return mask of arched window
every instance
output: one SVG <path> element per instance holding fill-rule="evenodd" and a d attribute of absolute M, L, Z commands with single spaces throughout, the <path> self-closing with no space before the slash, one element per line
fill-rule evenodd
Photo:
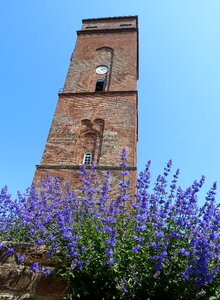
<path fill-rule="evenodd" d="M 83 164 L 86 164 L 87 165 L 92 163 L 92 153 L 88 152 L 87 151 L 84 155 Z"/>

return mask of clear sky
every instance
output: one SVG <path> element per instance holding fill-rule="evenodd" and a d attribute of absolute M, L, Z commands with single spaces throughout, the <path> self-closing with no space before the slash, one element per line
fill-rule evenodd
<path fill-rule="evenodd" d="M 220 183 L 220 26 L 220 0 L 129 0 L 95 1 L 51 0 L 0 0 L 0 7 L 0 82 L 1 100 L 0 135 L 1 139 L 0 154 L 0 186 L 7 184 L 10 192 L 14 194 L 18 190 L 24 191 L 31 183 L 35 170 L 35 164 L 39 163 L 41 158 L 58 98 L 57 92 L 63 85 L 76 38 L 76 30 L 80 29 L 82 18 L 90 18 L 135 15 L 139 15 L 139 33 L 140 77 L 138 86 L 139 90 L 139 123 L 138 170 L 143 169 L 147 160 L 152 159 L 153 178 L 162 170 L 167 161 L 171 158 L 174 164 L 174 171 L 178 166 L 181 170 L 180 183 L 184 188 L 203 174 L 207 177 L 204 193 L 216 179 Z"/>

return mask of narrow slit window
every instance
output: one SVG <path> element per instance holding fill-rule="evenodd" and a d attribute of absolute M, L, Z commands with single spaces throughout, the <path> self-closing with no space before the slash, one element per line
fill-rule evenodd
<path fill-rule="evenodd" d="M 87 29 L 96 28 L 98 27 L 96 26 L 86 26 L 85 28 Z"/>
<path fill-rule="evenodd" d="M 96 83 L 96 87 L 95 91 L 98 92 L 104 91 L 104 80 L 97 80 Z"/>
<path fill-rule="evenodd" d="M 121 27 L 133 26 L 132 25 L 130 22 L 129 24 L 123 23 L 125 24 L 120 24 Z"/>
<path fill-rule="evenodd" d="M 88 152 L 87 151 L 84 155 L 84 157 L 83 164 L 88 165 L 92 163 L 92 153 Z"/>

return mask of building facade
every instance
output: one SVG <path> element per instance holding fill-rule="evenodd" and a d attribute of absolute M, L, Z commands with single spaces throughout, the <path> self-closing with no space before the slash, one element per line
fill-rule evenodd
<path fill-rule="evenodd" d="M 87 19 L 82 21 L 82 29 L 77 32 L 77 39 L 74 51 L 72 55 L 69 68 L 63 90 L 59 92 L 59 98 L 41 162 L 36 168 L 35 181 L 47 174 L 60 177 L 63 181 L 70 181 L 72 186 L 79 186 L 79 168 L 83 163 L 89 165 L 92 161 L 96 166 L 97 170 L 102 173 L 106 170 L 111 170 L 113 174 L 113 181 L 118 178 L 120 171 L 120 154 L 124 147 L 128 153 L 128 164 L 127 168 L 130 172 L 131 185 L 135 186 L 136 176 L 136 152 L 138 133 L 137 117 L 138 113 L 137 107 L 138 101 L 137 87 L 138 73 L 138 20 L 137 16 Z"/>

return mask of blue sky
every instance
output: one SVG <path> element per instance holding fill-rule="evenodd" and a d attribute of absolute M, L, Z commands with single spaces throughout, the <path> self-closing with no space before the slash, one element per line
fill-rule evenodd
<path fill-rule="evenodd" d="M 0 57 L 0 73 L 1 103 L 0 132 L 1 141 L 0 154 L 0 186 L 8 185 L 10 192 L 14 194 L 17 190 L 23 191 L 31 184 L 36 166 L 40 161 L 58 98 L 57 91 L 63 86 L 76 36 L 76 30 L 80 29 L 82 18 L 89 18 L 134 15 L 139 15 L 139 31 L 140 77 L 138 86 L 139 90 L 139 123 L 138 170 L 143 169 L 146 162 L 151 158 L 153 178 L 162 170 L 167 161 L 171 158 L 175 169 L 181 168 L 180 184 L 185 188 L 203 174 L 208 178 L 201 197 L 215 180 L 220 181 L 220 116 L 220 16 L 220 0 L 175 0 L 111 1 L 35 0 L 1 0 L 0 5 L 0 34 L 1 38 Z"/>

